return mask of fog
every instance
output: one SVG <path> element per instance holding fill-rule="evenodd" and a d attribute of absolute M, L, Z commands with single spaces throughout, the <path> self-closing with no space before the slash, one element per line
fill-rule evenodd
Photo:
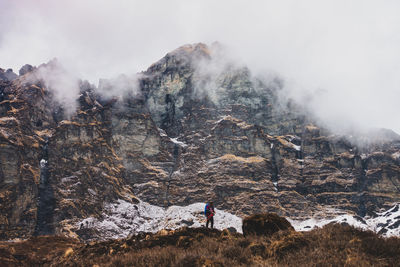
<path fill-rule="evenodd" d="M 0 67 L 18 69 L 26 63 L 38 65 L 55 57 L 74 75 L 97 83 L 99 78 L 111 78 L 123 73 L 130 75 L 143 70 L 172 50 L 184 44 L 202 42 L 210 44 L 215 41 L 222 43 L 229 51 L 230 56 L 249 67 L 255 75 L 268 76 L 277 75 L 284 80 L 284 93 L 307 106 L 309 110 L 333 129 L 380 127 L 391 128 L 400 134 L 400 104 L 400 15 L 400 1 L 365 1 L 360 0 L 346 1 L 226 1 L 190 1 L 138 1 L 118 0 L 110 1 L 88 0 L 84 1 L 20 0 L 1 0 L 0 5 Z"/>

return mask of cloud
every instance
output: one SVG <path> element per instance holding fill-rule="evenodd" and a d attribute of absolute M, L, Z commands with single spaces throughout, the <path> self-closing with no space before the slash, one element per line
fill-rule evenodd
<path fill-rule="evenodd" d="M 55 100 L 58 105 L 63 108 L 64 115 L 68 118 L 72 116 L 76 112 L 77 106 L 77 98 L 79 94 L 80 90 L 80 80 L 72 73 L 68 71 L 70 70 L 64 68 L 56 59 L 54 59 L 46 64 L 41 65 L 33 71 L 27 74 L 26 77 L 27 81 L 32 82 L 42 82 L 46 88 L 52 92 Z"/>
<path fill-rule="evenodd" d="M 3 0 L 0 5 L 0 63 L 3 68 L 11 67 L 17 69 L 25 63 L 37 65 L 56 57 L 77 75 L 96 83 L 99 78 L 110 78 L 122 73 L 132 74 L 145 69 L 168 52 L 186 43 L 219 41 L 229 48 L 233 55 L 248 66 L 257 75 L 276 73 L 285 80 L 285 93 L 298 101 L 303 101 L 314 114 L 333 128 L 345 128 L 349 126 L 390 128 L 400 133 L 400 106 L 397 101 L 400 97 L 400 18 L 398 14 L 400 3 L 394 0 L 382 1 L 355 0 L 321 1 L 316 0 L 302 1 L 289 0 L 275 1 L 212 0 L 196 1 L 136 1 L 120 0 L 110 1 L 92 0 L 84 1 L 18 0 Z"/>
<path fill-rule="evenodd" d="M 129 75 L 121 74 L 115 78 L 107 79 L 101 79 L 98 86 L 97 91 L 102 97 L 109 98 L 122 99 L 126 96 L 135 97 L 140 97 L 141 95 L 139 81 L 139 79 L 143 76 L 139 74 Z"/>

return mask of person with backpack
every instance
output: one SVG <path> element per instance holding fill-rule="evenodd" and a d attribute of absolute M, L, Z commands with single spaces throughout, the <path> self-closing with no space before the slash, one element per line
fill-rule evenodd
<path fill-rule="evenodd" d="M 206 228 L 208 228 L 209 222 L 211 222 L 211 229 L 213 229 L 214 224 L 214 220 L 213 218 L 215 214 L 215 211 L 214 206 L 212 201 L 208 203 L 207 203 L 205 207 L 205 215 L 207 220 L 206 224 Z"/>

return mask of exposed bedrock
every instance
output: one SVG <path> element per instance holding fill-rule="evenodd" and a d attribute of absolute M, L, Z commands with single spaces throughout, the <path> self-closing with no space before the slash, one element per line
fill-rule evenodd
<path fill-rule="evenodd" d="M 294 218 L 308 218 L 322 211 L 334 213 L 334 209 L 342 209 L 362 215 L 371 214 L 400 200 L 400 137 L 394 133 L 386 134 L 383 141 L 357 147 L 353 139 L 331 133 L 316 123 L 300 106 L 288 101 L 282 101 L 280 95 L 281 82 L 277 79 L 267 84 L 253 76 L 247 68 L 226 63 L 216 70 L 208 66 L 215 64 L 213 49 L 202 44 L 183 46 L 168 54 L 137 77 L 138 92 L 119 98 L 101 95 L 94 86 L 81 81 L 76 113 L 67 114 L 65 105 L 57 101 L 54 90 L 45 86 L 45 82 L 34 78 L 38 68 L 26 65 L 21 69 L 19 77 L 7 78 L 1 69 L 0 83 L 0 238 L 5 239 L 48 233 L 75 236 L 76 223 L 87 217 L 102 218 L 104 205 L 122 199 L 129 202 L 136 202 L 138 198 L 157 206 L 184 205 L 212 199 L 217 207 L 242 216 L 258 212 L 272 212 Z"/>

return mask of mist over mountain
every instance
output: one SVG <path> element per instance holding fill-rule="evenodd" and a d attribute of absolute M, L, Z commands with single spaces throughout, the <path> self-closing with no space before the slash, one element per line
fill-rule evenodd
<path fill-rule="evenodd" d="M 0 2 L 0 240 L 0 249 L 6 253 L 2 260 L 12 263 L 30 262 L 14 245 L 30 246 L 32 240 L 48 240 L 58 244 L 61 252 L 52 253 L 48 261 L 34 257 L 36 262 L 51 265 L 50 258 L 78 262 L 89 252 L 114 247 L 118 253 L 131 253 L 135 245 L 145 250 L 156 244 L 190 247 L 204 237 L 217 243 L 232 240 L 230 251 L 252 251 L 252 257 L 240 260 L 248 262 L 258 259 L 279 261 L 273 243 L 294 244 L 289 250 L 293 253 L 300 249 L 309 251 L 316 243 L 313 236 L 323 233 L 326 243 L 334 242 L 335 230 L 343 237 L 346 231 L 360 239 L 347 240 L 345 253 L 338 263 L 348 262 L 356 247 L 361 256 L 375 261 L 396 262 L 396 254 L 370 247 L 366 239 L 374 240 L 376 247 L 389 247 L 397 242 L 399 234 L 400 170 L 399 77 L 399 21 L 396 2 L 375 3 L 371 2 L 270 1 L 164 2 L 112 1 L 69 1 L 62 4 L 47 0 L 29 1 L 21 0 Z M 268 239 L 251 239 L 242 235 L 249 224 L 241 220 L 245 218 L 273 218 L 287 225 Z M 223 232 L 200 229 L 205 224 L 204 204 L 212 200 L 216 206 L 215 227 Z M 199 265 L 207 263 L 201 258 L 194 260 Z M 330 249 L 327 255 L 337 255 Z"/>
<path fill-rule="evenodd" d="M 184 45 L 170 52 L 146 70 L 135 75 L 121 75 L 112 79 L 102 79 L 97 87 L 74 77 L 57 59 L 37 67 L 25 65 L 17 75 L 2 70 L 1 90 L 2 194 L 2 238 L 28 237 L 32 235 L 59 234 L 86 239 L 102 238 L 102 227 L 107 221 L 117 225 L 126 225 L 127 221 L 113 222 L 119 215 L 111 208 L 121 202 L 136 206 L 141 201 L 151 205 L 167 208 L 173 205 L 185 206 L 213 199 L 220 209 L 242 216 L 261 211 L 275 212 L 299 221 L 314 218 L 332 218 L 345 212 L 362 217 L 373 216 L 384 209 L 390 209 L 399 199 L 399 182 L 400 138 L 395 132 L 383 129 L 372 129 L 366 132 L 340 133 L 333 131 L 305 106 L 284 95 L 284 81 L 278 77 L 260 77 L 253 74 L 249 68 L 227 57 L 221 45 L 197 43 Z M 96 226 L 81 228 L 88 222 L 96 222 Z M 117 226 L 108 231 L 117 233 L 122 226 Z M 134 227 L 126 233 L 133 233 L 141 227 Z"/>
<path fill-rule="evenodd" d="M 24 1 L 2 1 L 1 8 L 0 62 L 2 67 L 17 70 L 26 63 L 38 65 L 57 57 L 68 70 L 78 77 L 97 84 L 99 79 L 115 77 L 122 73 L 129 75 L 142 71 L 156 60 L 175 48 L 187 43 L 204 42 L 210 44 L 217 41 L 226 46 L 232 58 L 248 66 L 254 74 L 264 76 L 280 76 L 284 83 L 285 94 L 302 103 L 332 129 L 346 131 L 350 128 L 385 128 L 400 132 L 399 120 L 394 119 L 400 111 L 396 101 L 399 97 L 399 69 L 400 55 L 397 48 L 400 41 L 399 19 L 397 15 L 398 3 L 391 1 L 378 4 L 373 1 L 339 1 L 324 3 L 314 0 L 298 2 L 289 0 L 281 1 L 254 1 L 250 4 L 240 1 L 204 1 L 200 3 L 195 1 L 171 1 L 167 3 L 156 1 L 142 3 L 135 1 L 72 1 L 57 3 L 48 0 Z"/>

